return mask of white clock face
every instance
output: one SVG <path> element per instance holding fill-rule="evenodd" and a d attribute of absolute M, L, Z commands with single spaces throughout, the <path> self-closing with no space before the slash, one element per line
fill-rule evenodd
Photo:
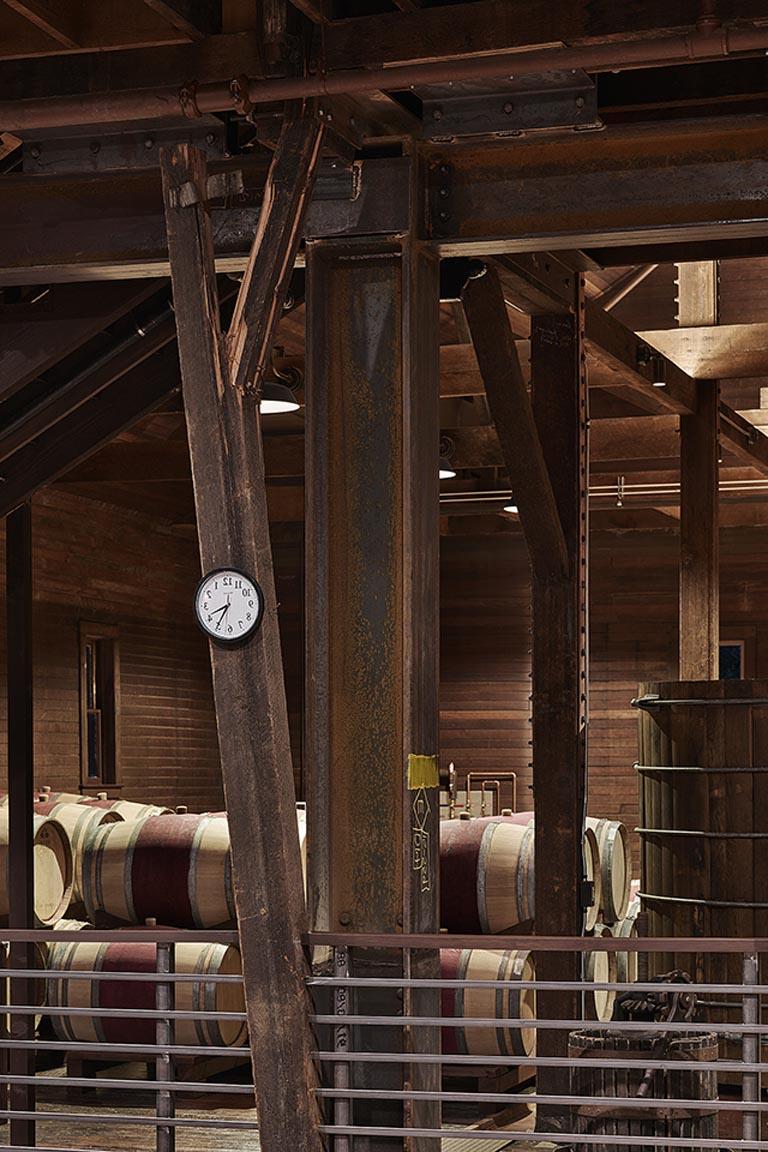
<path fill-rule="evenodd" d="M 263 614 L 264 602 L 262 590 L 255 581 L 235 569 L 221 569 L 212 572 L 203 577 L 196 592 L 195 607 L 197 618 L 203 630 L 213 638 L 224 643 L 236 643 L 253 633 L 260 623 Z"/>

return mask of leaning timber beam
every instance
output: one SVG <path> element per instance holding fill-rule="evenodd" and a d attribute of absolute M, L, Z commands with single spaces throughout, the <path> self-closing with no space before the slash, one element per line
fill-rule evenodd
<path fill-rule="evenodd" d="M 485 387 L 489 408 L 496 430 L 533 564 L 538 572 L 566 576 L 568 569 L 568 558 L 565 539 L 538 431 L 535 423 L 526 385 L 509 322 L 502 286 L 495 268 L 488 267 L 482 275 L 470 279 L 464 289 L 462 299 Z"/>
<path fill-rule="evenodd" d="M 236 320 L 228 339 L 220 330 L 206 164 L 201 152 L 180 144 L 162 155 L 165 209 L 201 559 L 203 572 L 229 563 L 250 573 L 262 586 L 267 607 L 261 631 L 237 649 L 211 646 L 210 651 L 223 780 L 230 822 L 234 882 L 262 1148 L 269 1152 L 287 1148 L 321 1152 L 310 1009 L 305 983 L 307 964 L 301 937 L 307 924 L 296 822 L 290 742 L 271 551 L 258 404 L 260 377 L 288 286 L 301 231 L 302 218 L 315 172 L 323 128 L 315 109 L 288 110 L 272 164 L 263 214 L 235 311 Z"/>

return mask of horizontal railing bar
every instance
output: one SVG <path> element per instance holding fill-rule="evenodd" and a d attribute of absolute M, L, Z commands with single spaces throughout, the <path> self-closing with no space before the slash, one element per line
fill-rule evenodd
<path fill-rule="evenodd" d="M 510 1143 L 523 1139 L 527 1144 L 537 1139 L 547 1143 L 567 1144 L 620 1145 L 666 1148 L 713 1149 L 722 1150 L 724 1139 L 712 1138 L 632 1135 L 561 1133 L 507 1132 L 503 1130 L 370 1127 L 347 1125 L 320 1125 L 318 1129 L 322 1134 L 385 1137 L 431 1137 L 444 1140 L 497 1140 L 508 1135 Z M 730 1148 L 745 1152 L 765 1152 L 764 1140 L 725 1140 Z"/>
<path fill-rule="evenodd" d="M 709 707 L 732 706 L 763 706 L 768 705 L 768 698 L 755 697 L 739 698 L 735 697 L 725 698 L 690 698 L 668 699 L 652 696 L 633 698 L 630 703 L 633 708 L 650 709 L 662 706 L 698 706 Z"/>
<path fill-rule="evenodd" d="M 109 1126 L 115 1124 L 135 1124 L 150 1127 L 164 1127 L 169 1126 L 180 1127 L 258 1130 L 258 1125 L 252 1121 L 224 1120 L 210 1120 L 195 1118 L 176 1117 L 172 1118 L 113 1113 L 101 1113 L 97 1115 L 85 1113 L 4 1110 L 0 1108 L 0 1117 L 12 1119 L 30 1119 L 38 1121 L 59 1122 L 63 1121 L 82 1123 L 98 1126 Z"/>
<path fill-rule="evenodd" d="M 237 944 L 239 939 L 238 932 L 234 930 L 162 929 L 152 929 L 133 927 L 120 928 L 119 938 L 121 943 L 214 943 Z M 12 929 L 3 927 L 0 931 L 0 943 L 22 943 L 26 942 L 51 943 L 107 943 L 116 941 L 114 929 L 63 930 L 43 929 Z"/>
<path fill-rule="evenodd" d="M 623 952 L 654 952 L 731 953 L 739 955 L 768 952 L 768 938 L 708 938 L 702 937 L 654 938 L 579 937 L 507 935 L 407 934 L 336 933 L 312 932 L 306 935 L 305 940 L 311 946 L 342 946 L 352 948 L 400 951 L 409 949 L 426 950 L 456 949 L 507 950 L 525 950 L 533 952 L 587 952 L 600 951 Z"/>
<path fill-rule="evenodd" d="M 3 967 L 0 971 L 0 977 L 30 978 L 40 980 L 99 980 L 127 982 L 168 983 L 224 984 L 229 983 L 242 983 L 243 978 L 241 974 L 200 973 L 163 973 L 161 977 L 155 972 L 125 972 L 118 970 L 113 971 L 63 970 L 52 968 L 32 969 Z"/>
<path fill-rule="evenodd" d="M 315 1051 L 313 1057 L 322 1061 L 358 1063 L 437 1064 L 453 1064 L 506 1065 L 530 1067 L 571 1067 L 605 1069 L 608 1062 L 612 1071 L 619 1068 L 636 1069 L 641 1066 L 645 1069 L 688 1071 L 747 1072 L 768 1072 L 768 1062 L 715 1061 L 657 1060 L 646 1058 L 643 1052 L 634 1060 L 622 1060 L 611 1055 L 610 1061 L 591 1058 L 541 1057 L 518 1055 L 481 1055 L 372 1052 L 362 1053 L 357 1052 Z"/>
<path fill-rule="evenodd" d="M 526 1104 L 548 1104 L 577 1105 L 594 1102 L 603 1104 L 608 1100 L 612 1108 L 618 1105 L 641 1109 L 647 1109 L 654 1105 L 661 1105 L 666 1108 L 686 1108 L 698 1111 L 743 1111 L 746 1105 L 740 1100 L 694 1100 L 660 1097 L 611 1097 L 556 1095 L 526 1093 L 516 1099 Z M 499 1103 L 508 1105 L 513 1097 L 508 1093 L 434 1092 L 397 1090 L 325 1088 L 315 1090 L 316 1095 L 327 1098 L 393 1100 L 431 1100 L 452 1103 Z M 749 1103 L 749 1110 L 768 1112 L 768 1102 Z"/>
<path fill-rule="evenodd" d="M 202 1081 L 177 1081 L 135 1080 L 101 1077 L 56 1077 L 47 1081 L 36 1075 L 18 1075 L 0 1074 L 0 1084 L 35 1084 L 41 1091 L 50 1086 L 57 1089 L 64 1087 L 91 1087 L 148 1091 L 154 1089 L 162 1089 L 163 1091 L 205 1093 L 210 1092 L 224 1094 L 232 1093 L 253 1095 L 254 1090 L 252 1085 L 231 1084 Z"/>
<path fill-rule="evenodd" d="M 6 1049 L 77 1052 L 112 1055 L 119 1053 L 125 1053 L 131 1055 L 154 1055 L 161 1054 L 199 1056 L 203 1054 L 207 1056 L 214 1055 L 230 1056 L 234 1053 L 247 1052 L 248 1048 L 201 1045 L 189 1045 L 185 1046 L 173 1045 L 163 1046 L 153 1045 L 83 1042 L 23 1040 L 7 1039 L 3 1038 L 0 1042 L 0 1051 Z"/>
<path fill-rule="evenodd" d="M 640 773 L 651 773 L 655 772 L 668 773 L 673 772 L 685 773 L 716 774 L 720 775 L 737 774 L 763 774 L 768 772 L 768 767 L 752 766 L 729 766 L 725 765 L 715 767 L 675 765 L 643 765 L 635 762 L 633 768 Z"/>
<path fill-rule="evenodd" d="M 310 1017 L 312 1023 L 335 1025 L 405 1026 L 412 1027 L 481 1028 L 506 1029 L 510 1027 L 518 1027 L 522 1029 L 575 1029 L 586 1026 L 591 1031 L 653 1033 L 659 1032 L 733 1035 L 738 1034 L 759 1035 L 768 1031 L 768 1024 L 751 1025 L 739 1023 L 714 1024 L 682 1021 L 644 1022 L 612 1020 L 608 1021 L 591 1021 L 503 1017 L 484 1018 L 456 1016 L 450 1017 L 403 1016 L 391 1015 L 380 1016 L 317 1014 Z"/>
<path fill-rule="evenodd" d="M 41 1014 L 54 1017 L 83 1016 L 102 1018 L 171 1019 L 198 1021 L 213 1020 L 238 1021 L 246 1021 L 248 1015 L 244 1012 L 173 1010 L 158 1009 L 104 1008 L 100 1006 L 86 1007 L 47 1005 L 0 1005 L 0 1014 L 20 1015 Z"/>
<path fill-rule="evenodd" d="M 476 988 L 480 989 L 501 988 L 519 990 L 550 990 L 573 989 L 579 991 L 658 991 L 671 987 L 709 993 L 730 994 L 741 997 L 748 991 L 749 995 L 768 994 L 768 985 L 757 985 L 678 984 L 672 985 L 661 982 L 618 982 L 516 980 L 445 979 L 353 977 L 307 977 L 307 985 L 325 987 L 412 988 L 444 988 L 449 989 Z M 728 1007 L 739 1007 L 734 1002 Z"/>

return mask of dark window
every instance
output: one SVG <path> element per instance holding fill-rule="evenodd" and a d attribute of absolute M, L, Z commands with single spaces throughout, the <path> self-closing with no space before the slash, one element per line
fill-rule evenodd
<path fill-rule="evenodd" d="M 719 644 L 719 679 L 744 679 L 744 641 L 730 641 Z"/>
<path fill-rule="evenodd" d="M 82 624 L 80 635 L 81 703 L 81 785 L 86 788 L 115 786 L 119 781 L 119 721 L 120 699 L 118 638 L 116 628 L 104 625 Z"/>

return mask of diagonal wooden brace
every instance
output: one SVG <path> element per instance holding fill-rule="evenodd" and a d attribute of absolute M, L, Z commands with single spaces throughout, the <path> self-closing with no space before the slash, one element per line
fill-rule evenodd
<path fill-rule="evenodd" d="M 568 571 L 566 544 L 548 471 L 519 359 L 517 348 L 509 322 L 501 284 L 496 270 L 489 265 L 481 276 L 467 280 L 462 299 L 492 418 L 496 429 L 534 569 L 541 575 L 564 577 Z"/>

